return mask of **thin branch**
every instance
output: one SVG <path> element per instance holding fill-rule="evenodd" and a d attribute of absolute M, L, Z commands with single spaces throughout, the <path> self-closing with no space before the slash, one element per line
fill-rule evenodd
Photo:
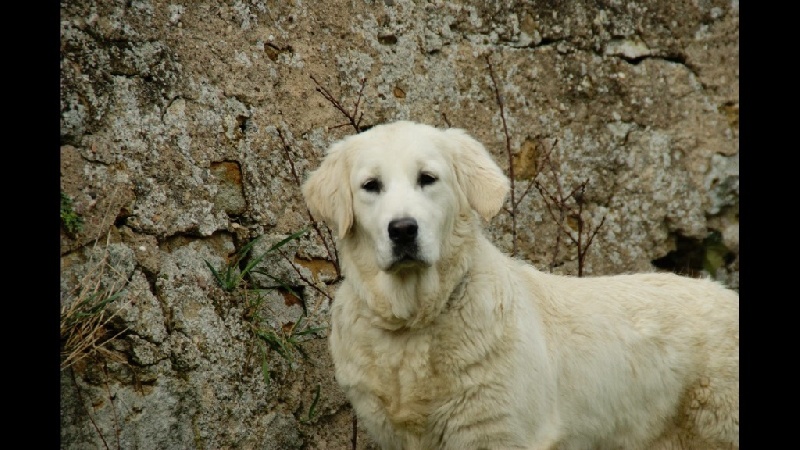
<path fill-rule="evenodd" d="M 282 147 L 286 155 L 286 158 L 290 166 L 291 172 L 294 179 L 297 185 L 299 186 L 302 184 L 294 165 L 290 147 L 285 138 L 280 128 L 276 128 L 277 132 L 280 139 L 282 143 Z"/>
<path fill-rule="evenodd" d="M 572 243 L 578 246 L 580 245 L 580 241 L 573 235 L 571 230 L 568 225 L 565 225 L 562 221 L 558 223 L 559 228 L 563 231 L 564 235 L 566 235 Z"/>
<path fill-rule="evenodd" d="M 321 94 L 327 101 L 343 115 L 347 118 L 348 122 L 343 124 L 337 125 L 331 128 L 337 128 L 342 126 L 351 125 L 358 134 L 362 131 L 360 123 L 363 118 L 363 112 L 359 115 L 359 108 L 362 100 L 366 82 L 366 76 L 360 80 L 361 83 L 353 109 L 353 112 L 348 112 L 340 100 L 335 97 L 328 89 L 321 85 L 312 73 L 310 77 L 316 85 L 315 90 Z"/>
<path fill-rule="evenodd" d="M 551 155 L 558 141 L 557 138 L 550 147 L 549 151 L 542 156 L 541 167 L 547 166 L 552 179 L 554 182 L 559 198 L 557 198 L 548 192 L 544 188 L 534 177 L 534 185 L 542 196 L 554 221 L 556 222 L 559 229 L 563 229 L 563 224 L 565 217 L 565 209 L 566 207 L 564 199 L 563 190 L 556 169 L 555 165 L 551 159 Z M 551 273 L 555 267 L 558 256 L 558 250 L 561 245 L 561 233 L 557 231 L 553 249 L 553 255 L 550 266 Z M 560 217 L 556 218 L 552 210 L 552 204 L 548 204 L 548 196 L 553 204 L 558 204 Z M 542 170 L 538 170 L 537 175 L 542 172 Z"/>
<path fill-rule="evenodd" d="M 588 179 L 583 182 L 577 185 L 563 200 L 565 201 L 571 198 L 575 199 L 575 200 L 578 205 L 582 205 L 583 201 L 578 199 L 581 198 L 577 196 L 578 191 L 581 191 L 581 197 L 589 180 Z"/>
<path fill-rule="evenodd" d="M 541 166 L 546 162 L 551 164 L 550 159 L 550 155 L 558 141 L 557 138 L 553 143 L 548 151 L 541 157 L 541 161 L 538 161 L 536 167 L 536 172 L 533 177 L 529 181 L 528 185 L 526 188 L 517 200 L 517 205 L 521 203 L 525 196 L 529 193 L 532 186 L 534 186 L 534 181 L 541 172 Z"/>
<path fill-rule="evenodd" d="M 576 194 L 574 198 L 578 204 L 577 223 L 578 231 L 577 229 L 578 237 L 577 241 L 578 261 L 578 277 L 583 276 L 583 265 L 587 249 L 582 246 L 583 230 L 584 221 L 583 220 L 583 210 L 584 204 L 583 199 L 583 195 L 585 191 L 585 187 L 586 181 L 580 185 L 580 194 L 578 197 L 575 189 L 571 194 Z"/>
<path fill-rule="evenodd" d="M 559 211 L 559 216 L 558 219 L 553 211 L 553 204 L 558 203 L 557 199 L 547 192 L 543 186 L 539 182 L 534 179 L 534 185 L 539 192 L 551 217 L 560 229 L 564 213 L 563 208 L 560 204 Z M 560 247 L 562 233 L 558 232 L 556 234 L 556 238 L 553 249 L 553 254 L 550 265 L 550 271 L 552 272 L 555 267 L 558 255 L 558 250 Z"/>
<path fill-rule="evenodd" d="M 443 112 L 441 112 L 441 115 L 443 120 L 447 126 L 448 128 L 452 128 L 452 124 L 450 122 L 447 118 L 446 114 Z"/>
<path fill-rule="evenodd" d="M 556 189 L 560 199 L 565 200 L 563 199 L 569 198 L 564 196 L 563 189 L 555 165 L 549 157 L 546 161 L 552 178 L 555 182 Z"/>
<path fill-rule="evenodd" d="M 583 217 L 584 209 L 584 204 L 583 196 L 588 182 L 588 178 L 569 193 L 565 198 L 557 198 L 551 194 L 537 181 L 535 181 L 535 186 L 540 193 L 551 216 L 556 223 L 561 233 L 557 233 L 557 244 L 554 250 L 554 255 L 551 270 L 555 266 L 556 254 L 562 233 L 577 247 L 578 257 L 578 277 L 583 276 L 583 270 L 586 256 L 589 248 L 593 242 L 595 237 L 606 220 L 604 215 L 599 224 L 591 231 L 588 234 L 584 233 L 584 221 Z M 564 223 L 564 218 L 567 212 L 576 217 L 577 225 L 577 237 L 573 231 Z M 576 213 L 566 206 L 566 201 L 571 198 L 577 204 L 578 208 Z M 559 208 L 559 216 L 557 219 L 552 207 L 557 204 Z M 583 239 L 585 235 L 587 239 L 585 243 Z"/>
<path fill-rule="evenodd" d="M 349 112 L 344 106 L 341 100 L 338 99 L 311 74 L 310 77 L 316 85 L 315 90 L 321 94 L 325 99 L 347 119 L 346 123 L 340 124 L 330 128 L 336 128 L 349 125 L 359 134 L 363 130 L 361 123 L 364 113 L 359 111 L 362 101 L 367 79 L 366 77 L 361 78 L 360 85 L 353 107 L 353 111 Z M 338 252 L 334 244 L 330 249 L 328 242 L 334 243 L 333 234 L 329 228 L 325 225 L 327 232 L 328 240 L 323 235 L 318 224 L 314 219 L 307 207 L 306 209 L 313 227 L 325 246 L 330 259 L 333 261 L 336 272 L 337 279 L 342 279 L 341 271 L 339 264 Z M 285 141 L 283 147 L 287 147 Z"/>
<path fill-rule="evenodd" d="M 306 205 L 305 209 L 313 228 L 320 239 L 327 252 L 329 259 L 333 262 L 337 277 L 337 279 L 341 277 L 341 274 L 339 265 L 338 252 L 335 245 L 329 245 L 329 241 L 333 242 L 332 234 L 328 228 L 328 232 L 329 240 L 325 238 L 317 222 L 313 217 L 307 206 Z M 292 175 L 297 185 L 301 187 L 302 183 L 296 171 L 291 152 L 291 148 L 287 142 L 280 128 L 276 128 L 279 137 L 282 143 L 282 147 L 286 155 L 286 158 L 290 166 Z"/>
<path fill-rule="evenodd" d="M 114 399 L 111 393 L 110 388 L 108 382 L 108 369 L 107 362 L 104 360 L 103 369 L 105 377 L 105 385 L 110 404 L 113 414 L 115 426 L 115 432 L 117 444 L 117 448 L 121 450 L 119 419 L 114 402 Z"/>
<path fill-rule="evenodd" d="M 354 104 L 352 117 L 358 116 L 358 119 L 355 125 L 356 131 L 360 133 L 360 123 L 363 116 L 363 111 L 359 116 L 358 112 L 361 102 L 366 83 L 366 77 L 361 79 L 361 84 L 357 96 L 357 98 Z"/>
<path fill-rule="evenodd" d="M 563 209 L 563 201 L 555 196 L 545 189 L 543 185 L 534 179 L 534 184 L 540 194 L 548 205 L 555 204 L 559 205 L 559 208 Z"/>
<path fill-rule="evenodd" d="M 352 440 L 351 438 L 352 446 L 352 450 L 357 450 L 357 417 L 354 411 L 353 413 L 352 430 Z"/>
<path fill-rule="evenodd" d="M 108 444 L 99 428 L 91 414 L 86 406 L 82 396 L 81 390 L 77 382 L 74 371 L 74 368 L 70 367 L 70 374 L 77 393 L 78 401 L 83 408 L 87 415 L 96 432 L 102 441 L 106 449 L 110 450 L 110 446 Z"/>
<path fill-rule="evenodd" d="M 300 279 L 307 285 L 311 287 L 323 295 L 331 301 L 333 300 L 330 294 L 325 291 L 321 289 L 314 283 L 307 279 L 300 271 L 292 260 L 281 249 L 277 249 L 278 253 L 289 263 L 292 268 L 297 274 Z M 336 282 L 340 279 L 338 277 L 334 282 Z"/>
<path fill-rule="evenodd" d="M 515 207 L 520 204 L 525 197 L 530 191 L 533 186 L 533 179 L 530 179 L 525 189 L 517 199 L 516 202 Z"/>
<path fill-rule="evenodd" d="M 566 208 L 566 200 L 573 197 L 578 207 L 578 212 L 576 213 L 570 210 L 571 214 L 577 217 L 578 235 L 576 239 L 570 230 L 562 224 L 562 227 L 572 242 L 578 247 L 579 255 L 583 247 L 581 239 L 583 228 L 583 201 L 577 201 L 579 197 L 575 197 L 576 192 L 585 190 L 585 182 L 574 189 L 570 193 L 564 200 L 565 210 Z"/>
<path fill-rule="evenodd" d="M 509 168 L 510 190 L 510 199 L 511 209 L 510 214 L 512 221 L 512 249 L 511 256 L 516 255 L 517 247 L 516 211 L 517 203 L 515 200 L 515 180 L 513 162 L 513 156 L 511 148 L 511 141 L 507 126 L 504 101 L 502 96 L 499 90 L 490 56 L 486 55 L 485 59 L 488 68 L 492 86 L 500 112 L 505 140 L 505 146 L 508 159 Z"/>
<path fill-rule="evenodd" d="M 606 218 L 605 214 L 601 219 L 600 223 L 595 228 L 589 237 L 586 244 L 586 249 L 590 246 L 594 239 L 600 228 L 604 223 Z"/>

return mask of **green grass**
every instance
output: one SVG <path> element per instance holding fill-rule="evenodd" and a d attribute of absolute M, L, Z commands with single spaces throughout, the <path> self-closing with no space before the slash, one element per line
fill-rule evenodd
<path fill-rule="evenodd" d="M 303 358 L 308 357 L 302 347 L 302 342 L 300 338 L 322 331 L 324 327 L 302 327 L 305 316 L 301 315 L 288 332 L 281 330 L 276 330 L 267 325 L 265 318 L 258 312 L 265 299 L 258 291 L 253 291 L 257 294 L 254 300 L 248 301 L 245 319 L 250 323 L 252 331 L 258 342 L 258 349 L 261 356 L 261 367 L 263 378 L 266 384 L 270 385 L 271 375 L 268 363 L 268 356 L 270 351 L 274 351 L 291 365 L 298 359 L 297 355 Z"/>
<path fill-rule="evenodd" d="M 303 358 L 307 357 L 301 346 L 301 342 L 299 338 L 322 331 L 324 327 L 301 327 L 304 317 L 302 315 L 294 324 L 288 333 L 274 330 L 269 328 L 265 329 L 258 328 L 254 330 L 255 334 L 260 340 L 290 363 L 296 360 L 295 354 L 299 354 Z"/>
<path fill-rule="evenodd" d="M 72 199 L 61 190 L 60 216 L 61 222 L 65 230 L 69 233 L 74 235 L 82 230 L 84 221 L 82 217 L 75 212 L 73 208 Z"/>
<path fill-rule="evenodd" d="M 296 355 L 300 355 L 304 360 L 307 356 L 301 345 L 301 341 L 297 338 L 316 333 L 323 330 L 323 327 L 307 327 L 301 330 L 299 326 L 303 319 L 302 315 L 292 327 L 289 333 L 268 328 L 264 328 L 254 327 L 254 333 L 259 341 L 259 347 L 262 358 L 261 368 L 264 380 L 269 385 L 271 377 L 268 364 L 268 354 L 267 349 L 274 351 L 290 364 L 296 361 Z"/>
<path fill-rule="evenodd" d="M 275 289 L 282 289 L 301 300 L 301 296 L 288 282 L 270 274 L 268 268 L 258 267 L 265 257 L 307 233 L 307 227 L 270 246 L 263 254 L 252 257 L 253 247 L 264 236 L 260 236 L 245 244 L 222 268 L 216 269 L 206 260 L 206 264 L 220 287 L 227 292 L 239 292 L 243 295 L 245 302 L 244 320 L 249 323 L 252 332 L 257 341 L 257 346 L 261 359 L 261 370 L 265 383 L 270 384 L 271 376 L 268 361 L 269 355 L 272 351 L 291 364 L 298 360 L 298 356 L 304 358 L 308 357 L 302 347 L 302 337 L 322 331 L 325 327 L 311 327 L 304 324 L 305 314 L 305 306 L 301 315 L 288 331 L 273 329 L 260 313 L 265 300 L 260 291 Z M 252 273 L 258 273 L 277 283 L 262 289 L 249 289 L 245 279 Z M 313 418 L 319 392 L 309 412 L 308 421 Z"/>
<path fill-rule="evenodd" d="M 312 423 L 316 417 L 317 413 L 316 408 L 320 398 L 320 392 L 321 388 L 320 384 L 317 384 L 314 396 L 307 415 L 308 416 L 299 418 L 300 422 L 307 424 Z"/>
<path fill-rule="evenodd" d="M 724 245 L 721 233 L 717 231 L 713 231 L 702 241 L 703 251 L 703 255 L 702 264 L 703 268 L 711 277 L 716 278 L 717 271 L 720 267 L 724 267 L 729 261 L 725 261 L 729 258 L 732 258 L 732 252 Z"/>
<path fill-rule="evenodd" d="M 304 326 L 305 311 L 288 331 L 274 329 L 268 324 L 267 319 L 260 314 L 265 298 L 259 290 L 249 290 L 245 292 L 246 306 L 244 320 L 249 323 L 252 332 L 257 341 L 257 345 L 261 358 L 261 367 L 263 378 L 266 384 L 270 385 L 271 375 L 268 364 L 270 351 L 276 353 L 291 365 L 298 359 L 298 355 L 302 358 L 306 358 L 306 354 L 302 347 L 302 342 L 301 338 L 324 330 L 324 327 L 314 327 Z M 298 295 L 291 291 L 292 295 Z"/>
<path fill-rule="evenodd" d="M 219 286 L 226 292 L 233 292 L 267 255 L 279 249 L 288 243 L 299 238 L 309 230 L 305 228 L 272 245 L 265 253 L 251 259 L 246 264 L 244 268 L 240 267 L 241 262 L 251 254 L 254 245 L 264 236 L 260 236 L 250 241 L 237 251 L 234 257 L 220 269 L 215 269 L 206 259 L 205 263 L 212 273 Z M 263 270 L 257 273 L 265 274 Z"/>

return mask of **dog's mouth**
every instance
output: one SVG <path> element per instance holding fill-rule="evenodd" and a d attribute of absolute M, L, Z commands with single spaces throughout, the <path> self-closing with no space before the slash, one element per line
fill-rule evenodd
<path fill-rule="evenodd" d="M 417 246 L 414 242 L 409 244 L 399 245 L 393 245 L 393 256 L 392 261 L 387 271 L 393 272 L 396 271 L 413 268 L 426 267 L 430 265 L 419 256 L 419 251 Z"/>

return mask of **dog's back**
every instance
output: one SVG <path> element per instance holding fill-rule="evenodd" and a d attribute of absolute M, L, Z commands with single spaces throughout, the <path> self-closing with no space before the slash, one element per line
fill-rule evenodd
<path fill-rule="evenodd" d="M 552 360 L 556 361 L 559 407 L 563 433 L 569 437 L 560 448 L 738 448 L 739 337 L 738 332 L 739 299 L 737 294 L 710 280 L 694 279 L 661 273 L 610 276 L 593 278 L 574 278 L 550 275 L 527 268 L 531 297 L 542 319 Z M 651 442 L 652 436 L 659 436 L 657 443 Z"/>

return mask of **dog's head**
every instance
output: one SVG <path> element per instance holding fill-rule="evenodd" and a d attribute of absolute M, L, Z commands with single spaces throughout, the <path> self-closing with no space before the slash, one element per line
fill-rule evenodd
<path fill-rule="evenodd" d="M 374 127 L 367 131 L 341 140 L 330 148 L 320 167 L 310 175 L 303 187 L 303 194 L 313 216 L 323 220 L 343 239 L 357 239 L 374 250 L 375 263 L 381 270 L 392 271 L 433 265 L 440 259 L 443 247 L 459 216 L 469 213 L 470 207 L 487 220 L 499 212 L 509 188 L 509 181 L 482 145 L 459 129 L 442 130 L 412 122 L 403 121 Z"/>

